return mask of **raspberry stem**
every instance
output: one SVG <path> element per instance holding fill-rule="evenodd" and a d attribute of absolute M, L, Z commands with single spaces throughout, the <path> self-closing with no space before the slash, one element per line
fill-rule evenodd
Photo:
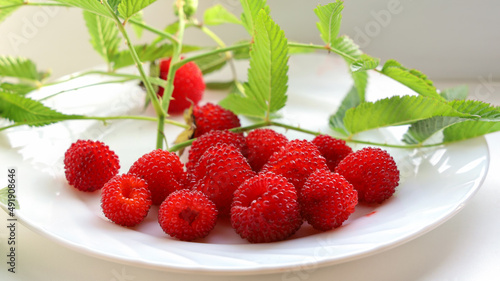
<path fill-rule="evenodd" d="M 177 43 L 179 42 L 178 38 L 177 38 L 171 34 L 155 28 L 149 25 L 143 23 L 132 18 L 131 17 L 128 21 L 128 22 L 133 24 L 144 29 L 156 34 L 160 36 L 168 39 L 173 43 Z"/>
<path fill-rule="evenodd" d="M 173 42 L 173 52 L 170 63 L 167 78 L 167 84 L 164 89 L 164 93 L 161 104 L 164 111 L 168 111 L 168 109 L 174 88 L 174 79 L 176 71 L 181 67 L 176 65 L 177 62 L 180 61 L 180 55 L 182 50 L 182 46 L 183 38 L 185 27 L 185 16 L 183 7 L 185 2 L 182 0 L 177 0 L 175 6 L 178 11 L 178 31 L 177 42 Z"/>
<path fill-rule="evenodd" d="M 237 88 L 242 92 L 244 92 L 243 87 L 237 76 L 237 73 L 235 65 L 233 59 L 233 57 L 230 51 L 226 51 L 225 54 L 225 60 L 227 60 L 233 77 L 233 80 Z M 222 39 L 218 36 L 210 29 L 204 25 L 200 24 L 195 25 L 198 26 L 201 30 L 203 32 L 219 45 L 220 48 L 226 48 L 227 46 Z"/>
<path fill-rule="evenodd" d="M 115 13 L 107 1 L 101 1 L 104 5 L 112 15 L 114 20 L 115 21 L 120 32 L 123 36 L 126 41 L 132 57 L 139 72 L 141 77 L 141 79 L 145 86 L 147 91 L 147 93 L 152 102 L 154 108 L 158 118 L 158 130 L 157 135 L 156 148 L 163 148 L 164 128 L 164 121 L 166 116 L 168 116 L 166 112 L 163 108 L 153 87 L 147 76 L 140 59 L 137 53 L 125 28 L 121 22 L 119 18 Z M 174 48 L 175 50 L 175 43 Z"/>
<path fill-rule="evenodd" d="M 229 129 L 229 131 L 240 133 L 260 128 L 274 126 L 283 128 L 288 130 L 292 130 L 304 133 L 315 136 L 322 134 L 322 133 L 318 131 L 314 131 L 278 122 L 272 121 L 263 121 L 247 126 L 245 126 Z M 335 138 L 343 140 L 347 142 L 362 144 L 373 146 L 387 147 L 405 149 L 413 149 L 439 146 L 447 144 L 452 142 L 444 142 L 432 144 L 428 144 L 424 145 L 423 144 L 407 145 L 394 144 L 373 142 L 353 139 L 349 137 L 334 136 Z M 195 138 L 176 144 L 167 149 L 171 152 L 176 152 L 181 150 L 191 145 L 197 138 Z"/>

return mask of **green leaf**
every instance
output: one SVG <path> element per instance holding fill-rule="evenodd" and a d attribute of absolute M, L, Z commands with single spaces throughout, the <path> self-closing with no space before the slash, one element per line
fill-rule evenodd
<path fill-rule="evenodd" d="M 134 32 L 138 38 L 141 38 L 144 30 L 144 28 L 136 24 L 133 24 L 131 25 Z M 143 18 L 143 12 L 141 11 L 132 16 L 131 19 L 133 19 L 137 22 L 139 23 L 146 24 Z"/>
<path fill-rule="evenodd" d="M 417 144 L 422 143 L 438 132 L 454 124 L 465 121 L 471 119 L 456 117 L 435 116 L 431 118 L 419 121 L 411 125 L 407 132 L 403 136 L 403 142 L 410 144 Z"/>
<path fill-rule="evenodd" d="M 9 188 L 7 187 L 0 189 L 0 203 L 2 203 L 8 207 L 10 207 L 9 204 Z M 15 209 L 20 209 L 20 206 L 18 201 L 16 200 L 18 199 L 14 199 Z M 12 200 L 11 201 L 12 203 Z"/>
<path fill-rule="evenodd" d="M 9 7 L 7 8 L 0 9 L 0 22 L 1 22 L 16 10 L 22 5 L 24 4 L 24 1 L 22 0 L 0 0 L 0 7 Z M 15 5 L 20 5 L 18 6 L 13 6 Z"/>
<path fill-rule="evenodd" d="M 381 73 L 386 75 L 408 87 L 413 90 L 417 93 L 423 96 L 434 98 L 441 101 L 446 101 L 441 95 L 439 95 L 431 80 L 428 79 L 424 74 L 417 70 L 412 69 L 408 69 L 403 66 L 398 62 L 394 60 L 388 60 L 384 65 L 381 71 Z"/>
<path fill-rule="evenodd" d="M 172 23 L 167 26 L 164 30 L 164 32 L 171 34 L 172 34 L 172 35 L 177 33 L 179 29 L 179 23 L 180 22 L 176 21 Z"/>
<path fill-rule="evenodd" d="M 448 103 L 455 109 L 460 112 L 465 113 L 472 115 L 477 118 L 479 118 L 483 121 L 500 121 L 500 107 L 496 107 L 489 104 L 481 101 L 471 100 L 454 100 Z"/>
<path fill-rule="evenodd" d="M 252 100 L 250 101 L 247 97 L 236 94 L 230 94 L 224 99 L 219 102 L 219 105 L 234 112 L 235 114 L 239 114 L 251 117 L 260 118 L 265 118 L 264 114 L 262 114 L 262 110 L 260 106 L 256 101 Z M 247 90 L 246 86 L 244 90 Z"/>
<path fill-rule="evenodd" d="M 204 75 L 218 70 L 225 66 L 229 58 L 227 57 L 225 53 L 217 53 L 212 55 L 211 55 L 195 60 L 195 62 L 198 66 Z"/>
<path fill-rule="evenodd" d="M 301 54 L 314 53 L 315 51 L 314 49 L 302 46 L 299 46 L 295 45 L 291 42 L 290 42 L 288 50 L 288 54 L 290 55 Z M 250 53 L 250 47 L 246 48 L 240 48 L 236 50 L 233 51 L 233 57 L 234 59 L 245 60 L 250 58 L 249 51 Z M 236 45 L 250 43 L 250 41 L 248 40 L 241 40 L 233 44 Z"/>
<path fill-rule="evenodd" d="M 214 6 L 205 10 L 203 19 L 203 23 L 206 25 L 213 25 L 211 26 L 218 25 L 227 23 L 238 24 L 242 24 L 242 21 L 238 19 L 235 15 L 228 11 L 225 7 L 220 4 L 218 4 Z"/>
<path fill-rule="evenodd" d="M 319 22 L 317 22 L 317 27 L 320 32 L 322 40 L 329 46 L 333 46 L 338 36 L 342 17 L 341 12 L 343 9 L 343 2 L 338 0 L 336 2 L 328 4 L 323 6 L 319 5 L 313 10 L 319 19 Z"/>
<path fill-rule="evenodd" d="M 362 54 L 359 58 L 354 61 L 350 66 L 352 72 L 357 72 L 375 69 L 379 64 L 380 59 L 371 57 L 365 54 Z"/>
<path fill-rule="evenodd" d="M 242 114 L 267 119 L 285 105 L 287 98 L 286 94 L 288 78 L 288 43 L 283 31 L 279 27 L 268 15 L 264 9 L 258 15 L 255 27 L 256 31 L 253 45 L 250 54 L 250 67 L 248 71 L 248 83 L 244 84 L 246 97 L 235 94 L 229 95 L 226 99 L 222 101 L 221 105 L 231 110 L 237 114 Z"/>
<path fill-rule="evenodd" d="M 346 129 L 352 134 L 358 133 L 364 131 L 383 127 L 410 124 L 418 121 L 437 116 L 460 117 L 474 117 L 469 114 L 459 112 L 449 105 L 432 98 L 421 96 L 395 96 L 388 98 L 379 100 L 375 102 L 365 102 L 354 108 L 348 110 L 345 115 L 344 122 Z"/>
<path fill-rule="evenodd" d="M 18 84 L 14 84 L 5 82 L 0 84 L 0 91 L 11 93 L 19 95 L 25 95 L 34 90 L 38 88 L 30 84 L 21 84 L 23 83 Z"/>
<path fill-rule="evenodd" d="M 171 44 L 154 45 L 145 44 L 134 46 L 136 52 L 141 62 L 146 62 L 151 61 L 162 58 L 171 57 L 173 53 L 173 48 Z M 113 59 L 113 69 L 117 69 L 129 66 L 134 65 L 134 61 L 131 54 L 129 49 L 118 52 Z M 199 47 L 195 46 L 187 45 L 183 45 L 182 52 L 183 53 L 199 50 Z"/>
<path fill-rule="evenodd" d="M 347 62 L 354 84 L 355 89 L 359 99 L 359 103 L 363 102 L 365 98 L 366 89 L 368 81 L 368 75 L 366 71 L 377 67 L 379 63 L 379 59 L 371 57 L 363 53 L 355 42 L 345 35 L 338 37 L 342 18 L 341 13 L 343 9 L 343 2 L 338 0 L 337 1 L 323 6 L 319 6 L 314 10 L 319 20 L 317 26 L 323 40 L 330 48 L 330 50 L 340 55 Z M 352 89 L 347 95 L 353 95 Z M 339 129 L 344 131 L 344 128 Z M 340 122 L 342 120 L 336 120 Z"/>
<path fill-rule="evenodd" d="M 439 94 L 444 98 L 449 101 L 456 100 L 463 100 L 467 98 L 469 90 L 467 85 L 462 85 L 455 87 L 447 89 L 446 89 Z"/>
<path fill-rule="evenodd" d="M 180 22 L 176 21 L 166 26 L 163 31 L 172 35 L 172 36 L 176 36 L 176 35 L 179 30 L 179 23 Z M 153 45 L 157 44 L 162 41 L 167 38 L 165 37 L 160 35 L 154 40 L 152 42 Z M 191 21 L 189 21 L 185 23 L 185 29 L 189 29 L 187 28 L 198 26 Z"/>
<path fill-rule="evenodd" d="M 18 78 L 22 80 L 26 80 L 32 82 L 42 82 L 47 76 L 48 78 L 48 73 L 44 72 L 39 72 L 34 62 L 26 58 L 22 57 L 16 57 L 6 56 L 0 55 L 0 77 L 7 77 Z"/>
<path fill-rule="evenodd" d="M 40 102 L 32 99 L 10 93 L 0 92 L 0 116 L 16 123 L 25 124 L 32 126 L 42 126 L 64 120 L 82 118 L 80 115 L 67 115 L 56 111 L 44 105 Z"/>
<path fill-rule="evenodd" d="M 346 36 L 340 36 L 335 40 L 333 48 L 336 53 L 342 56 L 349 66 L 352 78 L 357 91 L 361 98 L 361 102 L 365 100 L 365 96 L 368 79 L 368 74 L 363 70 L 359 68 L 357 72 L 352 70 L 357 68 L 351 65 L 357 62 L 367 61 L 367 66 L 375 66 L 376 61 L 378 65 L 378 59 L 372 58 L 370 56 L 363 54 L 358 45 L 354 43 L 352 39 Z M 368 61 L 374 61 L 371 63 Z"/>
<path fill-rule="evenodd" d="M 220 82 L 206 82 L 206 87 L 207 89 L 220 90 L 225 90 L 233 88 L 235 85 L 235 81 L 231 80 L 232 81 Z"/>
<path fill-rule="evenodd" d="M 356 89 L 359 96 L 361 102 L 365 101 L 366 92 L 366 88 L 368 83 L 368 73 L 365 71 L 360 71 L 356 72 L 351 72 L 351 75 L 353 79 L 354 86 Z"/>
<path fill-rule="evenodd" d="M 123 0 L 119 3 L 118 7 L 118 11 L 121 17 L 127 19 L 142 10 L 156 1 L 157 0 Z"/>
<path fill-rule="evenodd" d="M 344 118 L 347 111 L 348 110 L 357 106 L 361 104 L 362 100 L 355 86 L 353 86 L 344 98 L 341 104 L 334 115 L 331 115 L 329 121 L 330 127 L 336 131 L 342 134 L 347 135 L 349 134 L 344 124 Z"/>
<path fill-rule="evenodd" d="M 362 52 L 359 47 L 352 39 L 345 35 L 338 37 L 334 42 L 333 46 L 332 46 L 335 50 L 337 54 L 341 55 L 348 63 L 352 63 L 359 58 L 360 58 L 363 53 Z"/>
<path fill-rule="evenodd" d="M 167 81 L 158 77 L 150 77 L 152 76 L 148 77 L 147 78 L 152 85 L 153 83 L 153 86 L 157 86 L 165 88 L 167 85 Z"/>
<path fill-rule="evenodd" d="M 240 40 L 233 44 L 236 45 L 245 44 L 249 44 L 248 47 L 242 48 L 237 49 L 233 51 L 233 57 L 234 59 L 245 60 L 250 58 L 250 45 L 251 41 L 249 40 Z"/>
<path fill-rule="evenodd" d="M 500 131 L 500 122 L 477 121 L 469 120 L 447 127 L 443 132 L 444 137 L 443 142 L 452 142 L 459 141 L 476 137 L 484 135 L 491 133 Z"/>
<path fill-rule="evenodd" d="M 121 0 L 107 0 L 108 3 L 112 9 L 114 13 L 118 15 L 119 14 L 118 10 L 118 6 L 121 2 Z"/>
<path fill-rule="evenodd" d="M 255 24 L 259 13 L 262 9 L 268 14 L 270 13 L 270 9 L 268 5 L 266 0 L 240 0 L 241 5 L 243 10 L 243 12 L 241 16 L 241 20 L 244 26 L 247 30 L 250 35 L 254 37 Z"/>
<path fill-rule="evenodd" d="M 425 120 L 419 121 L 414 124 L 412 124 L 403 138 L 404 142 L 412 144 L 422 143 L 438 132 L 462 122 L 467 122 L 471 120 L 471 118 L 465 118 L 441 116 L 437 116 Z M 500 109 L 489 104 L 480 101 L 466 100 L 455 100 L 447 103 L 453 108 L 459 112 L 471 115 L 474 122 L 500 122 Z"/>
<path fill-rule="evenodd" d="M 111 18 L 113 17 L 113 14 L 99 1 L 101 0 L 84 0 L 86 1 L 78 0 L 53 0 L 56 2 L 69 5 L 75 7 L 77 7 L 95 14 Z"/>
<path fill-rule="evenodd" d="M 113 61 L 114 57 L 118 52 L 119 46 L 121 42 L 121 37 L 119 37 L 119 31 L 115 24 L 113 20 L 84 10 L 83 14 L 86 24 L 89 33 L 91 38 L 90 41 L 94 49 L 109 63 Z"/>

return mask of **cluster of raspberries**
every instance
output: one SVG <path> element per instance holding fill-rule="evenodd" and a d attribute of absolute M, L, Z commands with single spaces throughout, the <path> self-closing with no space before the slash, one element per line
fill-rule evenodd
<path fill-rule="evenodd" d="M 325 231 L 340 227 L 354 211 L 357 203 L 380 203 L 392 196 L 399 182 L 399 171 L 393 158 L 385 151 L 379 148 L 367 147 L 354 152 L 345 142 L 326 135 L 318 135 L 312 141 L 302 140 L 289 140 L 282 134 L 267 128 L 255 129 L 245 134 L 232 132 L 227 129 L 240 126 L 239 117 L 217 105 L 208 104 L 194 107 L 193 116 L 196 126 L 196 138 L 191 145 L 187 163 L 183 164 L 177 154 L 164 150 L 158 149 L 144 155 L 132 164 L 127 173 L 118 175 L 120 167 L 118 157 L 107 145 L 98 141 L 80 140 L 72 144 L 65 154 L 65 173 L 69 184 L 82 191 L 93 191 L 101 189 L 101 204 L 104 215 L 116 224 L 132 227 L 144 220 L 153 204 L 159 206 L 158 217 L 159 224 L 165 233 L 180 240 L 189 241 L 207 236 L 219 220 L 229 220 L 237 234 L 252 243 L 274 242 L 286 239 L 294 234 L 305 221 L 317 230 Z"/>

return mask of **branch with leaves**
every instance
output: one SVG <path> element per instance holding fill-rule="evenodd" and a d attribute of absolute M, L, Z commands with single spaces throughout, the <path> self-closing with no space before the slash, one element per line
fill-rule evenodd
<path fill-rule="evenodd" d="M 65 80 L 48 81 L 51 73 L 39 70 L 33 61 L 22 57 L 0 56 L 0 117 L 9 121 L 0 131 L 19 126 L 44 126 L 68 120 L 96 120 L 133 119 L 157 122 L 156 148 L 162 148 L 166 141 L 163 131 L 166 124 L 184 127 L 188 125 L 171 120 L 167 114 L 176 70 L 186 63 L 194 61 L 205 74 L 220 70 L 228 65 L 234 74 L 231 80 L 211 83 L 207 86 L 229 90 L 229 94 L 219 104 L 239 115 L 247 116 L 256 120 L 254 125 L 233 130 L 243 131 L 266 126 L 277 126 L 313 134 L 318 133 L 276 122 L 282 109 L 287 106 L 288 74 L 288 63 L 290 56 L 298 53 L 321 52 L 339 56 L 345 60 L 352 78 L 352 87 L 341 101 L 336 111 L 331 114 L 329 123 L 336 136 L 348 141 L 407 148 L 440 145 L 479 136 L 500 130 L 500 108 L 483 102 L 466 100 L 468 88 L 460 87 L 439 91 L 428 77 L 419 71 L 407 68 L 395 60 L 389 60 L 380 66 L 380 60 L 365 53 L 348 36 L 339 34 L 342 19 L 343 1 L 338 1 L 316 7 L 318 33 L 324 44 L 320 45 L 289 41 L 280 26 L 273 20 L 271 11 L 265 0 L 240 0 L 242 12 L 239 18 L 219 4 L 205 10 L 201 22 L 194 15 L 197 1 L 174 0 L 175 17 L 162 28 L 153 27 L 146 22 L 141 13 L 156 0 L 93 0 L 89 1 L 59 0 L 40 2 L 30 2 L 19 0 L 0 0 L 0 22 L 21 7 L 38 6 L 61 6 L 81 9 L 91 39 L 90 43 L 107 65 L 107 71 L 90 71 L 72 76 L 69 80 L 86 75 L 99 75 L 108 76 L 110 80 L 101 83 L 119 83 L 132 80 L 140 81 L 146 90 L 148 99 L 155 111 L 157 117 L 135 116 L 113 116 L 103 117 L 79 115 L 67 115 L 47 106 L 45 100 L 65 92 L 55 93 L 48 98 L 36 100 L 29 95 L 32 91 L 46 86 L 69 81 Z M 375 72 L 388 77 L 413 90 L 416 94 L 409 96 L 396 96 L 372 102 L 366 101 L 369 72 Z M 400 144 L 373 143 L 355 138 L 358 133 L 375 129 L 407 124 L 408 128 Z M 209 27 L 223 24 L 242 25 L 248 33 L 246 37 L 232 45 L 225 44 Z M 210 48 L 183 44 L 184 33 L 197 28 L 213 39 L 215 46 Z M 161 80 L 155 70 L 155 60 L 172 56 L 168 80 Z M 131 26 L 138 36 L 148 31 L 157 37 L 149 43 L 134 45 L 125 26 Z M 237 81 L 233 60 L 250 60 L 246 81 Z M 180 149 L 191 144 L 192 140 L 172 146 L 171 150 Z M 156 89 L 161 86 L 166 90 L 163 98 L 156 95 Z M 137 74 L 121 71 L 133 65 Z M 442 135 L 439 141 L 429 142 L 435 135 Z"/>

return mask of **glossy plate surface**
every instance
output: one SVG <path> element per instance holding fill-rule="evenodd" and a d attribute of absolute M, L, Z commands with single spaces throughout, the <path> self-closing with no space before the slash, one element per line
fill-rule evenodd
<path fill-rule="evenodd" d="M 395 159 L 401 172 L 401 182 L 394 197 L 379 206 L 358 206 L 356 211 L 342 227 L 332 231 L 319 233 L 304 225 L 298 233 L 286 241 L 266 244 L 248 244 L 222 221 L 206 239 L 195 242 L 183 242 L 172 239 L 163 233 L 156 220 L 157 209 L 153 208 L 146 220 L 136 228 L 128 229 L 113 224 L 102 215 L 99 202 L 101 193 L 82 193 L 67 185 L 62 164 L 64 152 L 75 139 L 98 139 L 107 143 L 120 157 L 121 172 L 125 172 L 136 159 L 154 148 L 156 125 L 152 121 L 112 121 L 106 125 L 93 121 L 72 121 L 34 129 L 18 128 L 0 133 L 0 146 L 2 171 L 15 166 L 18 170 L 17 195 L 22 208 L 15 213 L 19 220 L 33 230 L 78 251 L 97 257 L 133 265 L 165 270 L 228 274 L 245 274 L 286 271 L 299 267 L 313 267 L 324 266 L 360 258 L 402 244 L 431 230 L 457 213 L 480 187 L 488 168 L 488 149 L 484 138 L 478 138 L 446 146 L 416 150 L 388 149 Z M 308 55 L 293 57 L 290 62 L 289 99 L 280 121 L 328 133 L 328 116 L 334 111 L 352 83 L 343 63 L 331 56 Z M 141 113 L 144 95 L 141 89 L 133 83 L 95 86 L 65 93 L 47 101 L 66 113 L 84 113 L 98 116 Z M 409 93 L 409 89 L 372 73 L 368 94 L 370 100 L 392 95 Z M 397 142 L 403 129 L 397 128 L 388 130 L 376 130 L 361 134 L 359 138 L 374 141 Z M 89 83 L 102 81 L 103 77 L 86 77 L 41 90 L 33 95 L 43 96 Z M 168 125 L 167 138 L 173 141 L 181 129 Z M 218 101 L 224 94 L 208 91 L 205 101 Z M 312 138 L 308 135 L 287 131 L 288 138 Z M 228 76 L 222 73 L 206 78 L 217 80 Z M 245 74 L 245 65 L 239 65 L 240 74 Z M 354 144 L 354 150 L 362 147 Z M 151 108 L 145 113 L 152 115 Z"/>

